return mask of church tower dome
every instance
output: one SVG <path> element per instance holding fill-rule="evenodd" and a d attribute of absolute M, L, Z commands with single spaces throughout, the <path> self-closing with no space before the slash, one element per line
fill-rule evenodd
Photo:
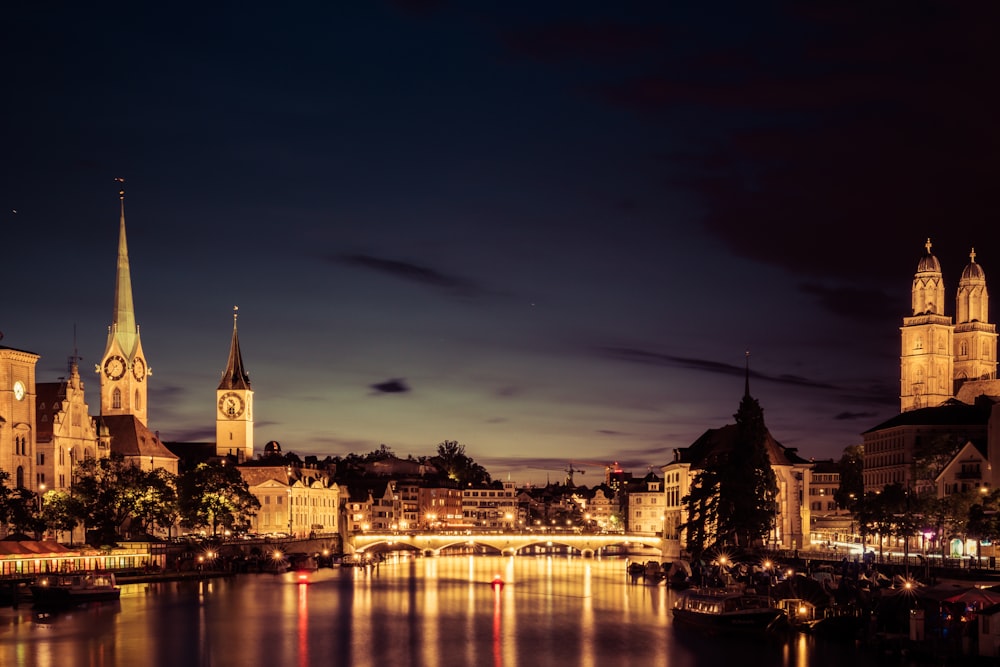
<path fill-rule="evenodd" d="M 912 283 L 912 315 L 904 317 L 901 329 L 900 412 L 938 405 L 953 397 L 954 357 L 954 326 L 950 317 L 944 315 L 945 292 L 943 278 L 939 261 L 931 252 L 932 245 L 929 237 Z"/>
<path fill-rule="evenodd" d="M 931 252 L 932 245 L 929 237 L 925 244 L 925 253 L 919 261 L 912 288 L 912 315 L 935 314 L 944 316 L 944 299 L 945 293 L 942 273 L 939 261 Z"/>
<path fill-rule="evenodd" d="M 954 338 L 954 367 L 956 386 L 972 380 L 992 380 L 996 378 L 997 358 L 997 336 L 995 324 L 989 323 L 988 310 L 989 299 L 984 270 L 976 261 L 976 254 L 973 248 L 969 255 L 970 261 L 963 271 L 957 290 L 956 303 L 956 324 Z"/>

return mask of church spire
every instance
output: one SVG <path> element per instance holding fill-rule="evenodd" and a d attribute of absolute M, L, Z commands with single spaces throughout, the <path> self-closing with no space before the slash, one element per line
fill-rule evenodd
<path fill-rule="evenodd" d="M 249 377 L 244 367 L 239 343 L 237 326 L 238 306 L 234 306 L 233 313 L 233 329 L 229 359 L 218 389 L 236 389 L 247 390 L 251 388 Z"/>
<path fill-rule="evenodd" d="M 745 354 L 745 398 L 749 398 L 750 396 L 749 382 L 750 378 L 750 369 L 749 367 L 750 351 L 746 349 Z"/>
<path fill-rule="evenodd" d="M 120 219 L 113 320 L 109 334 L 109 347 L 113 338 L 118 340 L 120 347 L 130 358 L 135 351 L 138 334 L 138 329 L 135 320 L 126 234 L 124 207 L 124 179 L 119 177 L 115 179 L 121 186 L 119 191 L 120 205 Z"/>

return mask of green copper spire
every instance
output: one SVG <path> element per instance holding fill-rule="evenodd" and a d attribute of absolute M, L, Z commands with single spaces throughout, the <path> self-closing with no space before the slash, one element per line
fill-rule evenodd
<path fill-rule="evenodd" d="M 117 340 L 121 349 L 130 359 L 136 350 L 138 338 L 138 329 L 135 320 L 129 263 L 126 236 L 124 206 L 124 178 L 115 178 L 122 186 L 119 192 L 120 204 L 120 225 L 116 276 L 114 313 L 108 341 L 109 348 L 113 340 Z"/>

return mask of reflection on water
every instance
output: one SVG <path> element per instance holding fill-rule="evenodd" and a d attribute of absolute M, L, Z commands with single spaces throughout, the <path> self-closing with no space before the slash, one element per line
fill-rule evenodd
<path fill-rule="evenodd" d="M 0 666 L 58 667 L 277 665 L 283 667 L 337 666 L 472 665 L 511 667 L 518 665 L 661 665 L 695 667 L 732 663 L 747 666 L 821 667 L 851 663 L 856 667 L 878 664 L 869 655 L 856 655 L 853 646 L 817 646 L 806 635 L 784 642 L 759 640 L 738 642 L 674 633 L 669 612 L 676 594 L 665 586 L 629 583 L 623 561 L 554 557 L 456 557 L 408 559 L 384 563 L 374 569 L 348 568 L 310 572 L 309 584 L 300 584 L 295 573 L 248 575 L 225 579 L 124 586 L 120 604 L 83 609 L 39 619 L 30 609 L 0 609 Z M 492 584 L 498 574 L 504 586 Z"/>

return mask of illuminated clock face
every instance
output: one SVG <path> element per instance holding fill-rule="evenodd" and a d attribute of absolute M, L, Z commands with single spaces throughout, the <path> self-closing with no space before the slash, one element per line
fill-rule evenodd
<path fill-rule="evenodd" d="M 26 392 L 24 384 L 20 381 L 16 381 L 13 386 L 13 390 L 15 399 L 19 401 L 23 399 Z"/>
<path fill-rule="evenodd" d="M 141 382 L 145 379 L 146 375 L 146 366 L 142 358 L 136 358 L 133 364 L 132 370 L 134 376 L 137 381 Z"/>
<path fill-rule="evenodd" d="M 219 402 L 219 410 L 226 418 L 233 419 L 240 417 L 243 413 L 245 408 L 244 402 L 239 394 L 232 392 L 227 392 L 220 397 Z"/>
<path fill-rule="evenodd" d="M 104 372 L 107 377 L 112 380 L 119 380 L 124 376 L 126 368 L 126 363 L 124 359 L 116 354 L 107 359 L 104 365 Z"/>

